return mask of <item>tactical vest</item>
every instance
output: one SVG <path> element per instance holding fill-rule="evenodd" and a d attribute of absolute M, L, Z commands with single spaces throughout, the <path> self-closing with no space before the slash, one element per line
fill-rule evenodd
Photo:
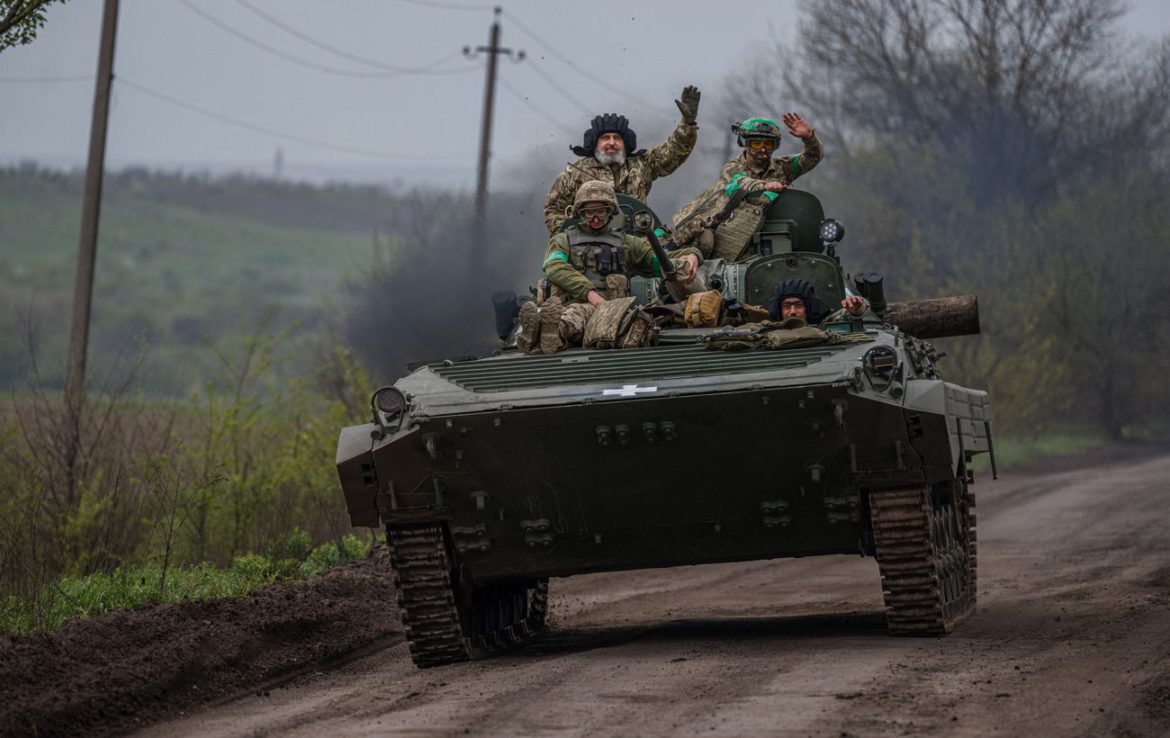
<path fill-rule="evenodd" d="M 609 232 L 594 234 L 586 233 L 572 226 L 564 230 L 567 236 L 570 264 L 587 278 L 597 290 L 603 290 L 607 288 L 606 276 L 612 274 L 625 274 L 625 260 L 622 235 Z"/>

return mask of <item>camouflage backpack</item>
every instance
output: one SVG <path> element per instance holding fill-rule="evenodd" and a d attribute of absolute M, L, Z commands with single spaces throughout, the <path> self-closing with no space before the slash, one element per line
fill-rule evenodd
<path fill-rule="evenodd" d="M 608 349 L 615 348 L 632 348 L 651 344 L 656 337 L 651 318 L 642 308 L 635 304 L 636 297 L 631 296 L 622 298 L 609 300 L 598 306 L 585 328 L 583 344 L 586 348 Z"/>

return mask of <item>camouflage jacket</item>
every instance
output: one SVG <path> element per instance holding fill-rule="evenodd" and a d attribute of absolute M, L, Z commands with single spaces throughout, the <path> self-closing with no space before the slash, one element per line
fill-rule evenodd
<path fill-rule="evenodd" d="M 623 165 L 604 165 L 591 156 L 582 158 L 569 165 L 557 176 L 550 189 L 544 207 L 544 217 L 550 236 L 559 230 L 567 216 L 567 210 L 572 204 L 578 187 L 590 178 L 612 183 L 616 191 L 628 194 L 643 201 L 647 198 L 654 180 L 670 174 L 683 164 L 693 149 L 697 138 L 697 126 L 681 121 L 665 142 L 636 157 L 628 157 Z"/>
<path fill-rule="evenodd" d="M 803 141 L 804 147 L 802 153 L 770 159 L 768 167 L 762 170 L 751 166 L 743 154 L 724 165 L 719 178 L 697 197 L 678 210 L 673 217 L 675 240 L 681 244 L 691 244 L 702 230 L 715 226 L 714 216 L 722 211 L 736 191 L 758 192 L 763 190 L 768 181 L 781 181 L 790 184 L 801 175 L 811 170 L 821 161 L 823 153 L 821 143 L 815 134 Z M 773 200 L 776 193 L 769 193 Z"/>
<path fill-rule="evenodd" d="M 549 282 L 567 295 L 567 302 L 586 302 L 589 291 L 600 288 L 594 281 L 598 273 L 598 264 L 582 263 L 582 252 L 570 247 L 570 234 L 560 231 L 552 237 L 543 262 L 543 271 Z M 580 231 L 586 239 L 591 235 L 620 245 L 623 272 L 628 276 L 662 277 L 659 261 L 647 239 L 608 230 L 595 232 L 581 226 Z M 701 258 L 696 248 L 682 248 L 667 252 L 673 261 L 691 253 Z"/>

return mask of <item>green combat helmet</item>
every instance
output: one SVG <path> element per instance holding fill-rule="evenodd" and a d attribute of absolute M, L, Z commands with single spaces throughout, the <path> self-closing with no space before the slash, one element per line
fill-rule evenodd
<path fill-rule="evenodd" d="M 732 124 L 731 129 L 737 136 L 737 142 L 740 147 L 746 146 L 746 141 L 752 139 L 759 139 L 772 140 L 778 144 L 781 137 L 781 129 L 779 124 L 773 119 L 762 117 L 753 117 L 742 121 L 738 121 Z"/>
<path fill-rule="evenodd" d="M 618 202 L 613 185 L 607 182 L 599 180 L 591 180 L 582 184 L 576 192 L 572 208 L 572 215 L 578 215 L 585 204 L 592 202 L 606 203 L 614 214 L 618 211 Z"/>

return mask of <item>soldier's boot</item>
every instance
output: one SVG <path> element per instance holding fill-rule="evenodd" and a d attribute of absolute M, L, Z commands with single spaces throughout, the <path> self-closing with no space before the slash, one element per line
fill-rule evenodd
<path fill-rule="evenodd" d="M 525 302 L 521 307 L 519 313 L 520 332 L 517 337 L 516 342 L 517 348 L 524 353 L 540 353 L 540 332 L 541 328 L 540 317 L 541 309 L 533 302 Z"/>
<path fill-rule="evenodd" d="M 569 345 L 562 333 L 560 324 L 562 316 L 565 310 L 565 306 L 560 304 L 547 304 L 540 310 L 539 343 L 539 352 L 545 354 L 552 354 L 565 349 Z"/>

